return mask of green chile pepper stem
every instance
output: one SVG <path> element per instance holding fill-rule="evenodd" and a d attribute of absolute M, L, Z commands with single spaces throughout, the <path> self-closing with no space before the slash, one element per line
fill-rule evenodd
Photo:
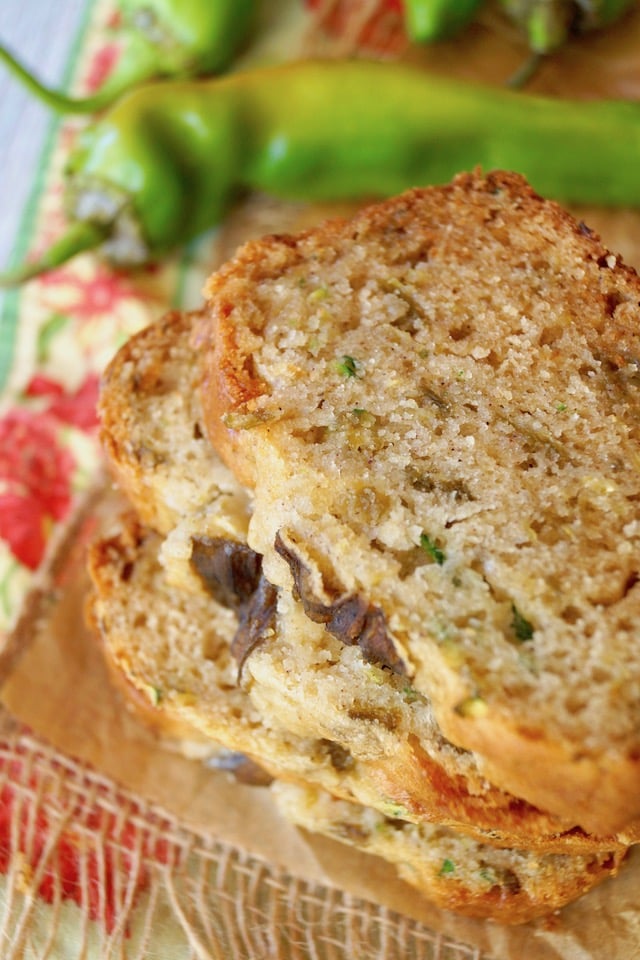
<path fill-rule="evenodd" d="M 478 10 L 485 0 L 404 0 L 406 32 L 412 41 L 419 43 L 427 43 L 455 36 L 473 21 Z"/>
<path fill-rule="evenodd" d="M 524 29 L 531 50 L 538 54 L 547 54 L 556 50 L 564 44 L 572 32 L 582 33 L 609 26 L 635 5 L 636 0 L 500 0 L 501 7 L 507 16 Z"/>
<path fill-rule="evenodd" d="M 6 287 L 17 286 L 43 273 L 51 270 L 63 264 L 80 253 L 94 249 L 108 237 L 109 229 L 95 224 L 80 221 L 72 224 L 64 234 L 38 259 L 24 264 L 2 275 L 2 285 Z"/>
<path fill-rule="evenodd" d="M 637 0 L 594 0 L 590 3 L 587 3 L 583 0 L 583 7 L 592 8 L 592 10 L 586 9 L 584 14 L 585 22 L 589 24 L 589 28 L 597 28 L 606 26 L 612 23 L 634 6 Z"/>
<path fill-rule="evenodd" d="M 132 41 L 124 51 L 118 65 L 117 71 L 112 74 L 96 94 L 80 98 L 69 96 L 45 85 L 5 47 L 0 46 L 0 60 L 23 85 L 26 89 L 48 107 L 61 114 L 88 114 L 98 112 L 109 106 L 124 92 L 131 87 L 157 75 L 155 56 L 146 45 Z"/>
<path fill-rule="evenodd" d="M 114 71 L 96 93 L 86 97 L 76 98 L 52 89 L 43 83 L 5 47 L 0 44 L 0 60 L 25 87 L 49 107 L 61 113 L 87 114 L 100 111 L 111 105 L 126 91 L 143 82 L 158 78 L 182 78 L 220 73 L 228 67 L 250 32 L 256 11 L 256 0 L 120 0 L 123 25 L 121 32 L 124 42 L 123 49 Z"/>
<path fill-rule="evenodd" d="M 640 104 L 621 101 L 572 101 L 540 97 L 443 78 L 413 66 L 378 60 L 302 61 L 238 73 L 211 80 L 148 85 L 131 93 L 82 133 L 67 165 L 69 214 L 72 220 L 94 222 L 110 236 L 102 248 L 120 262 L 139 262 L 159 256 L 218 223 L 240 190 L 257 190 L 288 200 L 330 201 L 384 197 L 411 187 L 449 181 L 454 174 L 474 167 L 511 169 L 523 173 L 540 193 L 564 202 L 640 206 Z M 125 241 L 136 232 L 143 247 L 131 255 Z"/>

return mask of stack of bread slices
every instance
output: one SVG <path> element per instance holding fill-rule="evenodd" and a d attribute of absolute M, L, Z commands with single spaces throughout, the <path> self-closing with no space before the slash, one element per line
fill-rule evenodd
<path fill-rule="evenodd" d="M 131 505 L 117 531 L 94 544 L 90 556 L 92 619 L 115 679 L 167 736 L 265 784 L 288 819 L 387 859 L 432 902 L 471 915 L 513 924 L 551 913 L 615 873 L 640 833 L 640 279 L 585 226 L 534 193 L 519 175 L 462 174 L 447 186 L 415 190 L 294 236 L 274 235 L 246 244 L 208 281 L 201 311 L 171 313 L 124 344 L 104 375 L 100 406 L 104 447 L 115 481 Z"/>

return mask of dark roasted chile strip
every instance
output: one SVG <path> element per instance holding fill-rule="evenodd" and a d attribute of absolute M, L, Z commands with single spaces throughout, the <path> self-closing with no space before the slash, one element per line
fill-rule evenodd
<path fill-rule="evenodd" d="M 330 633 L 347 645 L 354 645 L 359 643 L 359 639 L 364 628 L 369 607 L 363 597 L 357 593 L 345 597 L 326 609 L 325 622 Z"/>
<path fill-rule="evenodd" d="M 277 591 L 262 575 L 262 557 L 245 544 L 220 537 L 199 537 L 192 540 L 191 565 L 203 582 L 209 592 L 217 602 L 233 610 L 238 614 L 239 622 L 231 647 L 231 652 L 238 665 L 238 682 L 247 657 L 266 639 L 275 635 Z"/>
<path fill-rule="evenodd" d="M 276 551 L 288 564 L 294 580 L 294 597 L 302 603 L 306 616 L 313 621 L 319 623 L 327 623 L 331 616 L 331 606 L 324 601 L 319 599 L 314 595 L 311 580 L 311 571 L 300 559 L 293 549 L 286 544 L 279 530 L 275 538 L 274 546 Z"/>
<path fill-rule="evenodd" d="M 367 611 L 362 631 L 357 641 L 365 658 L 370 662 L 379 663 L 389 668 L 394 672 L 406 676 L 406 666 L 398 654 L 388 633 L 385 618 L 381 608 L 370 606 Z"/>
<path fill-rule="evenodd" d="M 331 634 L 346 645 L 358 645 L 367 661 L 382 664 L 398 674 L 406 674 L 406 666 L 398 655 L 388 631 L 383 611 L 378 607 L 371 605 L 359 594 L 350 594 L 336 598 L 335 602 L 323 601 L 313 594 L 311 572 L 278 531 L 274 544 L 276 551 L 289 565 L 294 581 L 294 594 L 302 604 L 306 615 L 314 622 L 323 623 Z"/>
<path fill-rule="evenodd" d="M 220 537 L 203 537 L 193 538 L 192 547 L 191 565 L 215 600 L 222 605 L 239 612 L 249 603 L 259 584 L 261 576 L 261 556 L 244 544 Z"/>
<path fill-rule="evenodd" d="M 261 644 L 266 640 L 274 638 L 276 625 L 277 589 L 261 575 L 259 583 L 249 602 L 241 611 L 239 625 L 231 645 L 231 652 L 238 665 L 238 680 L 240 680 L 244 664 L 249 655 Z"/>
<path fill-rule="evenodd" d="M 270 785 L 273 781 L 274 777 L 266 771 L 256 762 L 249 758 L 245 758 L 243 763 L 239 764 L 233 772 L 234 778 L 238 783 L 258 787 L 265 787 Z"/>
<path fill-rule="evenodd" d="M 269 786 L 273 781 L 273 776 L 266 771 L 258 762 L 242 753 L 229 751 L 213 757 L 207 765 L 215 769 L 231 773 L 237 782 L 253 786 Z"/>

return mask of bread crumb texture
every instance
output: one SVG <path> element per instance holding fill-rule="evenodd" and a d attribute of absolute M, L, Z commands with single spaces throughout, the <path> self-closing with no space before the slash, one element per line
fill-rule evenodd
<path fill-rule="evenodd" d="M 619 849 L 630 842 L 628 831 L 623 835 L 586 834 L 574 828 L 574 818 L 555 818 L 494 788 L 477 768 L 474 755 L 447 743 L 435 722 L 430 702 L 403 676 L 370 661 L 358 645 L 347 645 L 319 623 L 312 623 L 289 590 L 279 590 L 273 624 L 268 593 L 263 596 L 264 608 L 252 607 L 251 617 L 264 625 L 257 638 L 244 628 L 249 618 L 238 609 L 259 581 L 259 557 L 245 547 L 250 497 L 222 464 L 201 430 L 202 415 L 198 392 L 198 315 L 173 312 L 125 343 L 104 381 L 101 399 L 103 431 L 114 477 L 135 504 L 143 504 L 155 527 L 170 533 L 164 538 L 144 527 L 135 513 L 121 518 L 118 533 L 98 541 L 91 552 L 90 567 L 94 583 L 93 608 L 109 669 L 135 711 L 184 746 L 185 730 L 190 740 L 221 740 L 231 749 L 251 752 L 278 774 L 301 775 L 344 796 L 412 820 L 443 820 L 497 844 L 531 846 L 544 851 L 580 852 Z M 176 489 L 190 489 L 194 495 L 173 496 Z M 117 431 L 126 423 L 126 437 Z"/>
<path fill-rule="evenodd" d="M 442 721 L 448 715 L 510 718 L 536 736 L 576 745 L 585 756 L 607 751 L 635 757 L 640 746 L 640 659 L 636 651 L 640 601 L 639 278 L 584 225 L 537 195 L 515 174 L 463 175 L 444 188 L 416 190 L 365 210 L 352 221 L 334 221 L 294 238 L 275 236 L 246 245 L 207 285 L 211 340 L 207 362 L 213 371 L 203 398 L 211 434 L 220 440 L 220 418 L 228 430 L 220 448 L 233 468 L 253 482 L 256 498 L 250 544 L 264 555 L 268 577 L 290 587 L 290 567 L 272 549 L 278 533 L 284 535 L 321 593 L 344 596 L 358 594 L 379 609 L 414 689 L 431 697 Z"/>
<path fill-rule="evenodd" d="M 127 341 L 114 357 L 103 377 L 100 394 L 101 439 L 111 471 L 141 518 L 153 528 L 165 533 L 171 532 L 182 518 L 206 510 L 200 521 L 200 532 L 204 534 L 217 518 L 229 528 L 235 523 L 238 537 L 245 535 L 248 500 L 229 471 L 212 452 L 204 428 L 199 393 L 200 369 L 191 339 L 196 333 L 200 316 L 198 312 L 169 311 L 162 319 L 146 327 Z"/>
<path fill-rule="evenodd" d="M 596 885 L 619 870 L 620 854 L 605 854 L 586 856 L 571 856 L 560 854 L 539 855 L 528 850 L 500 849 L 484 844 L 444 826 L 428 824 L 409 824 L 339 799 L 310 787 L 274 782 L 271 791 L 279 808 L 289 820 L 312 831 L 321 833 L 361 850 L 381 856 L 396 867 L 400 876 L 441 906 L 471 916 L 495 918 L 504 923 L 518 923 L 545 915 Z"/>

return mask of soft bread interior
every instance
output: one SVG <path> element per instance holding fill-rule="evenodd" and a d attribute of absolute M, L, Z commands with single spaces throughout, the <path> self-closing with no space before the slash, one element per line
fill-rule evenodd
<path fill-rule="evenodd" d="M 444 735 L 481 756 L 487 777 L 532 802 L 591 828 L 617 827 L 640 815 L 639 659 L 631 656 L 640 606 L 639 379 L 640 280 L 583 225 L 533 193 L 519 176 L 498 174 L 460 176 L 450 186 L 411 192 L 368 209 L 350 221 L 335 221 L 295 237 L 270 237 L 247 245 L 208 281 L 209 369 L 202 395 L 210 434 L 233 469 L 255 487 L 249 543 L 263 555 L 267 577 L 284 588 L 306 586 L 307 612 L 356 596 L 383 621 L 393 658 L 388 663 L 431 700 Z"/>

